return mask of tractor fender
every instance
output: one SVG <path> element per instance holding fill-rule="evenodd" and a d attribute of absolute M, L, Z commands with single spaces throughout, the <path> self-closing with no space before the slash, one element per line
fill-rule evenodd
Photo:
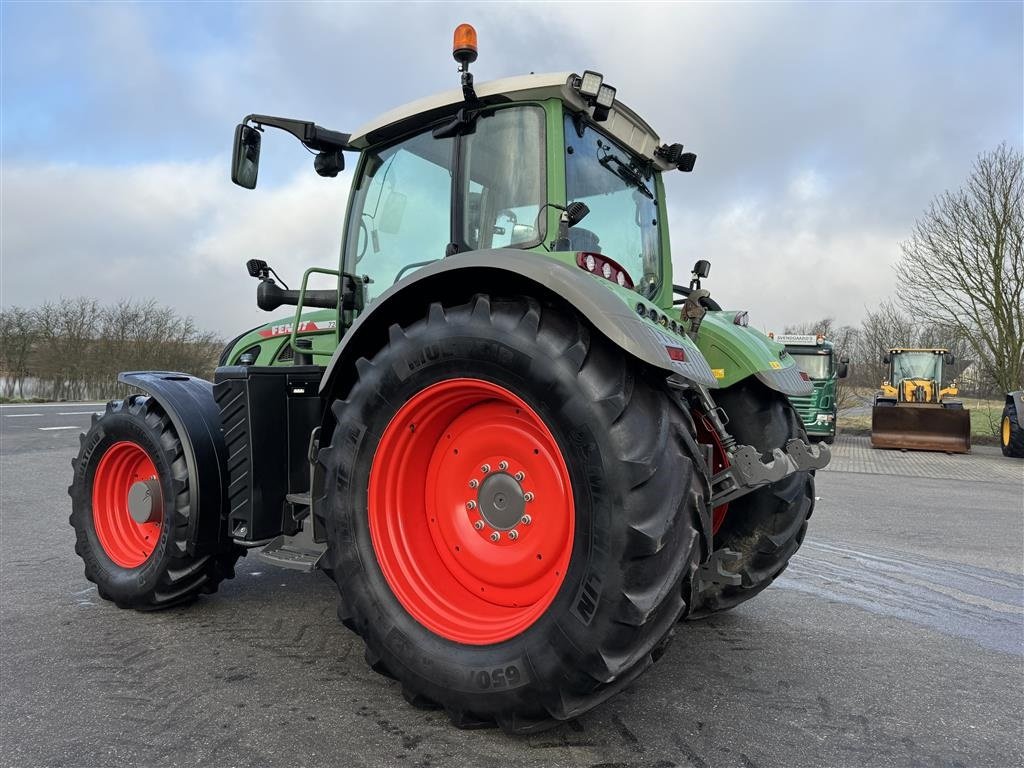
<path fill-rule="evenodd" d="M 638 313 L 638 305 L 658 311 L 639 295 L 599 278 L 552 258 L 515 249 L 495 249 L 460 253 L 425 266 L 386 290 L 359 317 L 345 336 L 327 366 L 320 388 L 321 397 L 348 390 L 354 376 L 354 363 L 361 357 L 370 357 L 388 343 L 389 328 L 394 324 L 407 325 L 425 316 L 432 302 L 462 303 L 478 293 L 520 294 L 564 302 L 574 309 L 601 334 L 634 358 L 664 372 L 703 386 L 716 387 L 717 383 L 706 361 L 694 343 L 684 335 L 674 333 Z M 669 356 L 668 347 L 682 350 L 684 359 L 678 361 Z"/>
<path fill-rule="evenodd" d="M 226 508 L 226 444 L 220 428 L 221 421 L 220 410 L 214 398 L 212 382 L 181 373 L 159 371 L 121 372 L 117 381 L 143 391 L 155 400 L 168 416 L 182 443 L 192 497 L 187 541 L 192 553 L 216 552 L 220 542 L 221 515 Z"/>
<path fill-rule="evenodd" d="M 1019 390 L 1010 392 L 1006 395 L 1006 403 L 1015 405 L 1014 406 L 1019 427 L 1024 428 L 1024 390 Z"/>
<path fill-rule="evenodd" d="M 697 344 L 710 365 L 721 387 L 731 386 L 753 375 L 769 388 L 786 395 L 806 396 L 813 393 L 813 384 L 805 378 L 792 357 L 786 353 L 784 347 L 753 328 L 735 325 L 736 311 L 709 311 L 704 316 L 698 333 Z"/>

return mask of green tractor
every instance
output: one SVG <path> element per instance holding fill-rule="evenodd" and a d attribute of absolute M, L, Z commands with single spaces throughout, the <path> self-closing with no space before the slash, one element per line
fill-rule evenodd
<path fill-rule="evenodd" d="M 457 726 L 496 724 L 511 732 L 529 731 L 580 715 L 625 687 L 661 655 L 678 621 L 730 608 L 770 585 L 800 545 L 814 503 L 813 473 L 830 459 L 827 446 L 811 446 L 787 398 L 812 389 L 781 346 L 747 326 L 746 312 L 723 310 L 700 285 L 710 266 L 698 261 L 688 285 L 673 285 L 663 175 L 692 169 L 696 156 L 661 140 L 597 73 L 534 75 L 474 85 L 475 33 L 465 25 L 455 32 L 462 87 L 392 111 L 350 134 L 299 121 L 251 114 L 236 130 L 231 178 L 246 189 L 256 186 L 262 131 L 272 127 L 290 133 L 314 153 L 317 173 L 334 177 L 353 156 L 355 168 L 338 269 L 307 269 L 297 290 L 288 289 L 264 261 L 249 261 L 261 309 L 295 305 L 294 315 L 243 334 L 226 347 L 212 382 L 173 372 L 131 372 L 118 377 L 140 393 L 109 404 L 82 439 L 70 490 L 77 551 L 100 595 L 123 608 L 148 610 L 181 604 L 215 590 L 251 548 L 279 566 L 324 570 L 340 587 L 339 619 L 364 640 L 369 665 L 397 679 L 410 704 L 444 708 Z M 334 291 L 308 288 L 314 273 L 338 281 Z"/>

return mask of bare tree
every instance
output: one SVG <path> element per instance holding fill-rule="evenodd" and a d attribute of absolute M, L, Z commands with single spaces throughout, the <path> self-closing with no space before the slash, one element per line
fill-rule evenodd
<path fill-rule="evenodd" d="M 8 398 L 14 397 L 16 390 L 19 397 L 24 397 L 24 382 L 29 373 L 29 357 L 38 334 L 35 313 L 16 307 L 0 310 L 0 372 L 3 381 L 2 394 Z"/>
<path fill-rule="evenodd" d="M 965 186 L 954 192 L 947 191 L 934 200 L 915 225 L 911 238 L 902 244 L 903 256 L 897 266 L 901 302 L 919 322 L 955 329 L 954 337 L 968 343 L 981 367 L 1002 392 L 1019 388 L 1024 378 L 1024 154 L 1004 144 L 978 157 Z"/>

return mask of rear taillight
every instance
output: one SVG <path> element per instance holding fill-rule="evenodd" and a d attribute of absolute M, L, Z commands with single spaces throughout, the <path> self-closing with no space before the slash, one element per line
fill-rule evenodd
<path fill-rule="evenodd" d="M 634 289 L 634 284 L 628 273 L 615 261 L 603 255 L 590 252 L 578 252 L 576 256 L 576 263 L 582 269 L 617 284 L 623 288 Z"/>

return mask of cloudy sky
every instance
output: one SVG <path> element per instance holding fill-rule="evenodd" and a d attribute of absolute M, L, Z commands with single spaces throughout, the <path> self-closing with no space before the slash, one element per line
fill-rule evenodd
<path fill-rule="evenodd" d="M 226 336 L 269 319 L 255 308 L 255 284 L 243 272 L 246 258 L 266 258 L 288 279 L 310 265 L 335 266 L 350 175 L 319 179 L 304 149 L 280 133 L 264 142 L 260 188 L 250 193 L 229 183 L 229 149 L 235 123 L 249 112 L 288 115 L 348 132 L 398 104 L 458 85 L 450 50 L 451 31 L 462 20 L 477 26 L 481 52 L 474 69 L 478 81 L 529 72 L 598 69 L 667 141 L 680 141 L 699 155 L 696 172 L 668 177 L 673 255 L 679 273 L 701 257 L 713 261 L 711 289 L 724 305 L 750 309 L 756 325 L 773 328 L 826 315 L 851 323 L 895 289 L 892 267 L 916 217 L 934 196 L 963 182 L 976 155 L 1006 141 L 1019 148 L 1024 138 L 1024 3 L 953 4 L 505 4 L 267 3 L 81 4 L 1 3 L 0 184 L 0 299 L 4 306 L 30 306 L 59 296 L 152 297 L 195 317 L 201 326 Z"/>

